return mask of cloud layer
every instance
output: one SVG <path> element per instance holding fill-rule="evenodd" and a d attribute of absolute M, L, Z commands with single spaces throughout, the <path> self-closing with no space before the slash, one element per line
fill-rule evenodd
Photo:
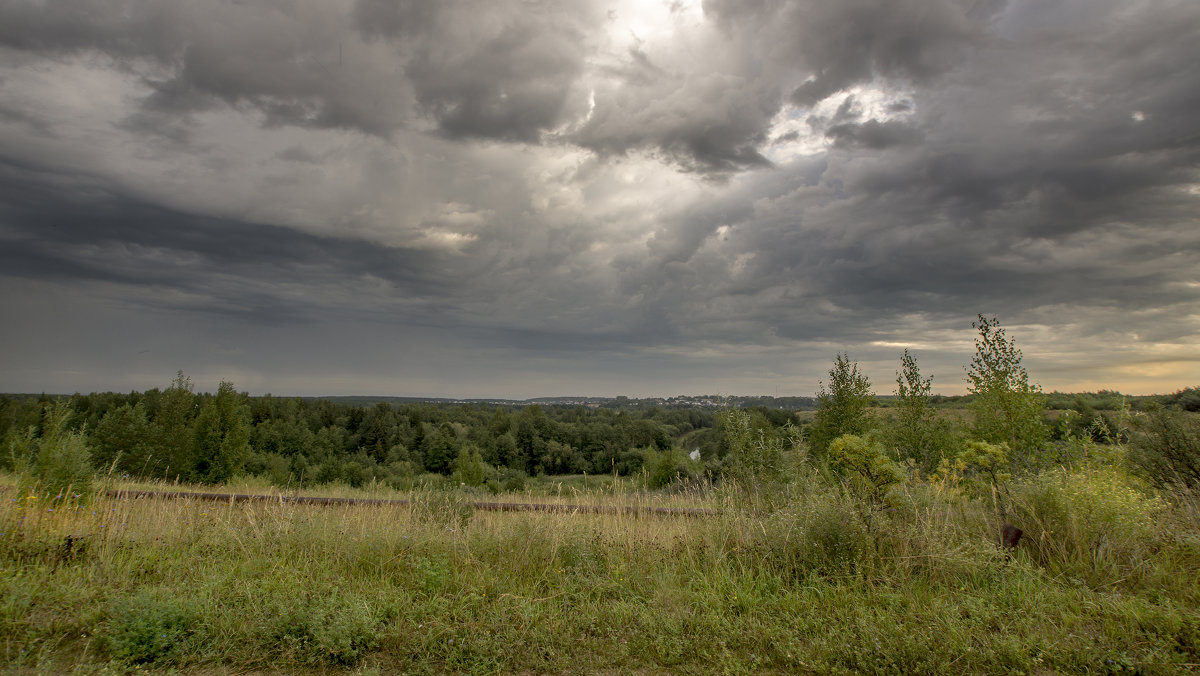
<path fill-rule="evenodd" d="M 105 0 L 83 10 L 30 0 L 0 3 L 0 308 L 13 321 L 0 340 L 0 390 L 84 390 L 160 386 L 182 367 L 204 385 L 224 376 L 253 391 L 501 396 L 726 392 L 809 394 L 837 350 L 849 350 L 887 393 L 902 347 L 912 346 L 942 392 L 961 391 L 975 314 L 998 315 L 1025 350 L 1033 375 L 1049 387 L 1168 390 L 1200 382 L 1200 126 L 1200 7 L 1187 0 L 1138 1 L 920 0 L 637 2 L 476 2 Z"/>

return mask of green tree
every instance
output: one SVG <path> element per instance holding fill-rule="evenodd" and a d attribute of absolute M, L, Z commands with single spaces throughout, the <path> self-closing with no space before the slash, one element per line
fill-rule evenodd
<path fill-rule="evenodd" d="M 192 425 L 195 418 L 197 405 L 191 380 L 180 369 L 168 389 L 163 392 L 159 398 L 158 414 L 155 419 L 160 431 L 159 448 L 165 474 L 169 477 L 174 476 L 191 477 L 194 466 Z"/>
<path fill-rule="evenodd" d="M 967 368 L 968 389 L 974 396 L 971 406 L 974 416 L 974 433 L 977 438 L 995 444 L 1007 444 L 1014 461 L 1027 467 L 1036 461 L 1035 455 L 1047 440 L 1048 432 L 1042 420 L 1044 400 L 1040 387 L 1030 384 L 1027 371 L 1021 363 L 1023 355 L 1013 340 L 1008 338 L 996 319 L 978 315 L 978 321 L 971 324 L 980 333 L 975 342 L 976 352 Z"/>
<path fill-rule="evenodd" d="M 420 450 L 424 466 L 427 471 L 448 475 L 452 473 L 454 460 L 457 456 L 460 445 L 453 429 L 449 423 L 441 423 L 435 433 L 425 437 Z"/>
<path fill-rule="evenodd" d="M 135 405 L 125 404 L 104 414 L 91 436 L 93 461 L 102 474 L 111 468 L 118 473 L 151 476 L 161 476 L 161 470 L 165 468 L 156 457 L 155 441 L 161 437 L 161 430 L 148 421 L 143 404 L 139 402 Z"/>
<path fill-rule="evenodd" d="M 478 487 L 483 485 L 487 477 L 485 464 L 479 451 L 465 445 L 460 448 L 455 464 L 455 475 L 459 481 L 473 487 Z"/>
<path fill-rule="evenodd" d="M 820 384 L 816 415 L 809 429 L 809 440 L 813 453 L 819 457 L 826 455 L 833 440 L 844 435 L 864 435 L 872 425 L 868 409 L 875 403 L 868 377 L 859 371 L 857 362 L 850 361 L 845 353 L 838 353 L 829 374 L 828 391 L 824 382 Z"/>
<path fill-rule="evenodd" d="M 928 473 L 936 469 L 943 458 L 953 454 L 951 447 L 951 433 L 948 425 L 938 417 L 931 405 L 932 378 L 923 378 L 920 373 L 916 358 L 906 349 L 901 359 L 901 371 L 897 372 L 896 413 L 890 436 L 898 457 L 913 459 L 921 469 Z"/>
<path fill-rule="evenodd" d="M 221 381 L 216 396 L 206 402 L 196 420 L 194 427 L 195 471 L 197 478 L 212 483 L 227 481 L 242 470 L 248 457 L 250 435 L 248 407 L 230 382 Z"/>

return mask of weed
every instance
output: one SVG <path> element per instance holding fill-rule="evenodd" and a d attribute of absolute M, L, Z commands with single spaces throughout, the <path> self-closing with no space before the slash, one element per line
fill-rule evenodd
<path fill-rule="evenodd" d="M 335 665 L 356 665 L 364 654 L 378 646 L 377 621 L 370 605 L 362 598 L 337 592 L 331 592 L 326 594 L 310 595 L 302 602 L 282 609 L 274 623 L 272 635 L 278 644 L 280 653 L 291 661 L 312 665 L 330 664 Z"/>
<path fill-rule="evenodd" d="M 131 596 L 114 600 L 108 606 L 108 619 L 103 635 L 112 656 L 124 662 L 134 664 L 171 662 L 184 653 L 201 616 L 200 611 L 194 604 L 166 589 L 158 588 L 139 591 Z"/>

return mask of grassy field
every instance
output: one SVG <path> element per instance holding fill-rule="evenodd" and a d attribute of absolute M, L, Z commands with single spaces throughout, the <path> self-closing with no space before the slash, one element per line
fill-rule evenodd
<path fill-rule="evenodd" d="M 1011 556 L 994 545 L 1001 524 L 988 499 L 947 484 L 916 480 L 893 490 L 886 505 L 872 505 L 813 472 L 786 484 L 752 491 L 728 486 L 655 494 L 624 481 L 571 480 L 500 498 L 516 501 L 702 507 L 719 511 L 714 517 L 487 512 L 468 506 L 478 496 L 464 491 L 401 494 L 383 489 L 327 489 L 313 494 L 414 499 L 411 506 L 322 506 L 115 498 L 102 495 L 44 495 L 10 477 L 0 477 L 0 647 L 9 673 L 117 673 L 140 670 L 212 673 L 280 672 L 295 673 L 753 673 L 1176 673 L 1200 670 L 1200 508 L 1194 493 L 1150 493 L 1121 472 L 1085 465 L 1013 481 L 1011 519 L 1027 532 Z M 244 482 L 215 490 L 264 493 L 266 485 Z"/>

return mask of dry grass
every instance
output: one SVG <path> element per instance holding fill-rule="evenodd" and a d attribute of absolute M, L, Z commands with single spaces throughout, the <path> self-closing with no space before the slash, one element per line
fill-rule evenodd
<path fill-rule="evenodd" d="M 337 497 L 418 498 L 412 505 L 315 506 L 290 504 L 36 496 L 4 480 L 0 525 L 0 646 L 11 671 L 94 673 L 131 668 L 252 671 L 357 670 L 361 672 L 570 673 L 594 671 L 959 673 L 1013 671 L 1185 670 L 1200 660 L 1200 618 L 1194 581 L 1200 573 L 1197 502 L 1193 494 L 1161 496 L 1152 521 L 1127 524 L 1125 548 L 1067 548 L 1022 547 L 1010 562 L 991 543 L 999 523 L 986 506 L 943 486 L 919 483 L 893 493 L 887 506 L 864 506 L 840 488 L 813 474 L 771 491 L 709 490 L 652 494 L 629 487 L 504 496 L 508 500 L 617 505 L 709 507 L 721 512 L 711 519 L 612 514 L 471 511 L 469 492 L 401 494 L 378 487 L 323 491 Z M 1103 475 L 1082 473 L 1063 484 L 1046 479 L 1017 488 L 1032 518 L 1104 529 L 1104 509 L 1078 512 L 1102 497 Z M 231 492 L 262 492 L 266 487 L 252 482 L 221 487 Z M 1128 576 L 1127 563 L 1141 556 L 1144 575 Z M 1094 565 L 1109 556 L 1116 568 Z"/>

